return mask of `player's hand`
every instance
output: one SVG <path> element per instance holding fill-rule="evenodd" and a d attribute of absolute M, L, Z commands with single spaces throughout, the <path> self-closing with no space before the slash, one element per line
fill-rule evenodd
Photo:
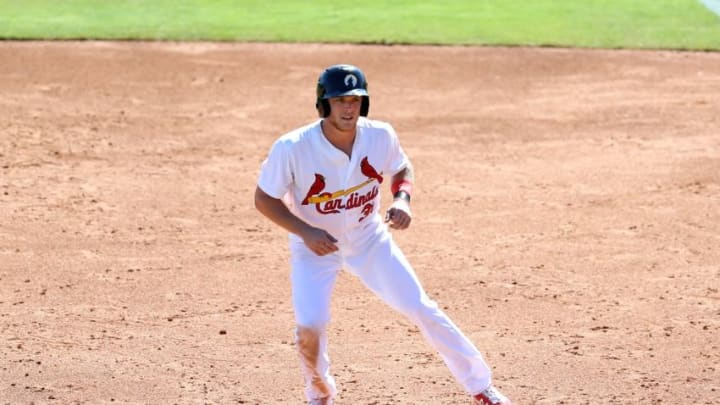
<path fill-rule="evenodd" d="M 338 250 L 336 243 L 338 241 L 332 235 L 321 229 L 312 227 L 301 235 L 300 235 L 307 247 L 317 255 L 322 256 L 332 253 Z"/>
<path fill-rule="evenodd" d="M 385 218 L 385 222 L 388 223 L 391 228 L 401 230 L 407 229 L 410 225 L 412 218 L 411 211 L 408 202 L 403 199 L 395 199 L 387 211 Z"/>

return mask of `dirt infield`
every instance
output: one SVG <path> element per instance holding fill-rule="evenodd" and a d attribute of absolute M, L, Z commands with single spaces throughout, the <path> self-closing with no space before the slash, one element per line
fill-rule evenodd
<path fill-rule="evenodd" d="M 302 404 L 302 381 L 294 346 L 285 233 L 260 216 L 251 205 L 258 167 L 276 136 L 314 118 L 314 84 L 322 67 L 343 61 L 360 65 L 369 77 L 371 97 L 370 117 L 392 121 L 417 171 L 413 227 L 395 235 L 431 294 L 481 349 L 495 372 L 496 384 L 519 404 L 720 404 L 720 98 L 720 54 L 507 48 L 301 45 L 62 42 L 4 42 L 0 50 L 0 403 Z M 465 404 L 470 401 L 414 327 L 387 308 L 349 274 L 342 274 L 334 298 L 330 349 L 342 404 Z"/>

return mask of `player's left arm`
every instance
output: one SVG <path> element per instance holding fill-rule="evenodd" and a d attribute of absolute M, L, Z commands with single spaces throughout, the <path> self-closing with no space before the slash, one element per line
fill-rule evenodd
<path fill-rule="evenodd" d="M 414 170 L 412 164 L 408 161 L 405 167 L 393 175 L 391 179 L 391 191 L 393 195 L 393 201 L 386 213 L 385 220 L 391 228 L 401 230 L 409 228 L 412 218 L 412 214 L 410 208 L 410 198 L 412 191 L 412 187 L 414 179 Z"/>

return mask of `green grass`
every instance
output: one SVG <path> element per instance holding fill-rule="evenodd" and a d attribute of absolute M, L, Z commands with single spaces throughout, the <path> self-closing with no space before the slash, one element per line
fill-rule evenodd
<path fill-rule="evenodd" d="M 696 0 L 450 0 L 443 1 L 389 0 L 368 0 L 361 2 L 277 0 L 0 0 L 0 38 L 17 39 L 130 39 L 295 42 L 347 42 L 378 43 L 561 46 L 609 48 L 648 48 L 720 50 L 720 19 Z"/>

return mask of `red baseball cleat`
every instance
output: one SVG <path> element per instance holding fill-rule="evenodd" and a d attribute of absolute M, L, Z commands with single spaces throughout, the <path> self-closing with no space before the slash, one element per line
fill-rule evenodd
<path fill-rule="evenodd" d="M 512 405 L 511 401 L 495 388 L 492 385 L 480 393 L 473 396 L 473 405 Z"/>

